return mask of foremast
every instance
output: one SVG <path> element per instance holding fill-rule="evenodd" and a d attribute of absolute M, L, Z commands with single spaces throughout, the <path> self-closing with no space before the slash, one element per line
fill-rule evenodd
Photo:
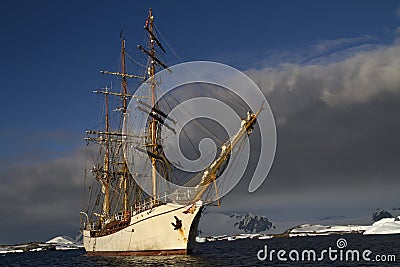
<path fill-rule="evenodd" d="M 158 149 L 161 147 L 159 133 L 159 123 L 156 116 L 152 116 L 153 112 L 157 113 L 158 112 L 156 100 L 156 90 L 157 82 L 155 78 L 156 66 L 158 65 L 163 68 L 168 69 L 168 66 L 159 59 L 156 54 L 156 44 L 164 53 L 165 50 L 158 39 L 155 34 L 154 27 L 154 18 L 151 7 L 149 11 L 145 26 L 144 27 L 148 34 L 149 38 L 149 49 L 147 50 L 138 44 L 138 48 L 145 54 L 149 57 L 150 63 L 147 69 L 147 73 L 149 77 L 148 82 L 150 85 L 150 103 L 151 111 L 148 121 L 148 141 L 146 145 L 149 153 L 151 156 L 151 173 L 152 195 L 153 203 L 155 206 L 158 200 L 157 181 L 157 158 L 162 157 L 162 152 Z"/>
<path fill-rule="evenodd" d="M 159 110 L 156 100 L 156 92 L 157 82 L 155 78 L 156 66 L 159 66 L 170 71 L 167 65 L 162 62 L 156 55 L 156 46 L 160 48 L 164 53 L 165 50 L 154 32 L 154 18 L 151 7 L 144 28 L 148 32 L 149 40 L 149 46 L 148 50 L 139 45 L 138 48 L 149 57 L 150 63 L 148 66 L 147 73 L 149 77 L 148 82 L 150 86 L 150 93 L 151 105 L 145 105 L 146 107 L 151 108 L 148 121 L 148 141 L 146 145 L 148 153 L 151 159 L 152 171 L 151 177 L 152 183 L 152 195 L 153 203 L 156 204 L 158 195 L 157 186 L 157 175 L 158 169 L 157 160 L 165 161 L 163 151 L 159 149 L 163 147 L 160 143 L 159 131 L 160 123 L 168 128 L 171 128 L 162 121 L 160 121 L 156 115 L 160 114 L 165 117 L 168 117 Z M 204 186 L 195 195 L 195 196 L 192 200 L 194 203 L 201 199 L 203 195 L 207 190 L 210 184 L 214 182 L 215 188 L 215 192 L 218 194 L 215 182 L 217 178 L 217 173 L 229 158 L 233 150 L 246 133 L 250 135 L 258 116 L 262 109 L 262 108 L 254 114 L 250 110 L 247 114 L 247 117 L 242 120 L 241 126 L 237 133 L 226 142 L 222 146 L 221 152 L 218 158 L 211 163 L 204 171 L 200 182 L 197 186 Z"/>
<path fill-rule="evenodd" d="M 149 67 L 150 82 L 151 92 L 151 106 L 154 107 L 156 103 L 155 98 L 156 98 L 155 91 L 156 88 L 155 73 L 156 60 L 151 60 L 151 63 Z M 147 31 L 148 29 L 150 40 L 150 57 L 155 58 L 154 36 L 153 32 L 154 22 L 154 18 L 152 14 L 152 9 L 149 9 L 149 20 L 146 26 L 148 26 Z M 153 154 L 157 155 L 157 121 L 154 117 L 151 120 L 151 149 Z M 151 160 L 152 166 L 152 189 L 153 201 L 155 202 L 157 195 L 157 190 L 156 177 L 157 173 L 156 162 L 156 158 L 152 156 Z"/>

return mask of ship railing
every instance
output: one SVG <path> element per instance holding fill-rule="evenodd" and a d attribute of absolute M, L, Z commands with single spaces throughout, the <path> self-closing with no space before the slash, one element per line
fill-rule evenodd
<path fill-rule="evenodd" d="M 119 213 L 115 215 L 115 220 L 120 221 L 124 221 L 125 220 L 125 216 L 121 213 Z"/>
<path fill-rule="evenodd" d="M 188 205 L 193 203 L 194 196 L 196 192 L 197 191 L 190 188 L 185 192 L 181 191 L 175 191 L 171 193 L 163 192 L 165 193 L 161 195 L 157 195 L 157 199 L 153 199 L 153 197 L 149 197 L 145 199 L 141 202 L 135 204 L 130 207 L 130 214 L 132 215 L 136 215 L 145 211 L 150 210 L 155 207 L 169 202 L 174 201 L 181 203 L 187 203 Z M 120 219 L 123 220 L 123 216 L 122 214 Z"/>
<path fill-rule="evenodd" d="M 154 202 L 152 198 L 147 198 L 141 203 L 133 204 L 135 205 L 131 206 L 131 214 L 134 215 L 138 214 L 147 210 L 148 210 L 152 209 L 155 205 L 154 206 Z"/>
<path fill-rule="evenodd" d="M 195 188 L 187 188 L 184 192 L 181 188 L 179 191 L 175 190 L 174 191 L 167 194 L 167 192 L 166 191 L 160 199 L 165 202 L 171 201 L 175 201 L 180 203 L 184 203 L 191 204 L 193 201 L 197 192 L 197 189 Z"/>
<path fill-rule="evenodd" d="M 96 227 L 96 223 L 92 222 L 94 223 L 89 223 L 87 226 L 90 231 L 97 230 Z M 86 229 L 86 222 L 84 225 L 84 229 Z"/>

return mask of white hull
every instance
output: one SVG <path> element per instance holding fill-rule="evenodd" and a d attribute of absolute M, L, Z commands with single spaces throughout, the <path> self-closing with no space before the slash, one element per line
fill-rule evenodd
<path fill-rule="evenodd" d="M 113 255 L 154 255 L 177 254 L 185 254 L 193 252 L 196 247 L 195 237 L 197 233 L 197 226 L 201 215 L 202 203 L 196 203 L 196 205 L 179 205 L 167 203 L 163 205 L 147 210 L 135 215 L 131 216 L 131 220 L 128 226 L 114 233 L 102 236 L 95 237 L 91 236 L 89 230 L 83 230 L 83 241 L 85 249 L 88 254 Z M 172 223 L 176 224 L 176 217 L 183 223 L 180 228 L 175 230 Z"/>

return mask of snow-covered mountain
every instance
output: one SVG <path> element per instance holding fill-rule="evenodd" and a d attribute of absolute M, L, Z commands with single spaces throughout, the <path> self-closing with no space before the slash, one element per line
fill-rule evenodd
<path fill-rule="evenodd" d="M 46 242 L 46 243 L 50 244 L 71 245 L 75 244 L 75 239 L 74 241 L 71 237 L 65 236 L 58 236 L 56 237 L 55 237 Z"/>
<path fill-rule="evenodd" d="M 273 224 L 268 218 L 264 216 L 254 215 L 250 213 L 240 214 L 235 213 L 230 215 L 212 212 L 203 215 L 200 222 L 199 229 L 202 235 L 206 236 L 221 235 L 221 234 L 232 235 L 243 233 L 267 233 L 270 229 L 275 228 Z"/>
<path fill-rule="evenodd" d="M 394 216 L 389 211 L 382 209 L 378 209 L 373 212 L 372 219 L 375 223 L 376 222 L 384 218 L 393 218 Z M 392 211 L 396 211 L 398 209 L 392 209 Z M 394 213 L 395 214 L 398 212 Z"/>
<path fill-rule="evenodd" d="M 272 228 L 273 226 L 272 222 L 271 222 L 264 216 L 260 216 L 254 215 L 250 213 L 240 215 L 238 214 L 233 214 L 229 216 L 229 221 L 232 221 L 234 227 L 240 230 L 242 230 L 246 233 L 258 233 L 266 231 Z"/>

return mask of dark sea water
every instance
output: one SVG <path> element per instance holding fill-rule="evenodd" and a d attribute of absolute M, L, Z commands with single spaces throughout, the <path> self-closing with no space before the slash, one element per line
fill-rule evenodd
<path fill-rule="evenodd" d="M 130 257 L 107 257 L 87 256 L 83 250 L 34 252 L 8 254 L 0 255 L 0 266 L 288 266 L 400 266 L 400 235 L 363 236 L 355 235 L 339 235 L 312 237 L 278 238 L 267 240 L 246 239 L 242 240 L 209 242 L 198 244 L 199 251 L 194 255 Z M 268 256 L 264 261 L 258 260 L 257 253 L 263 259 L 266 247 Z M 279 259 L 277 255 L 279 250 L 284 251 Z M 316 259 L 314 259 L 311 250 L 316 252 Z M 305 250 L 304 260 L 300 257 Z M 270 258 L 271 250 L 275 250 Z M 355 257 L 359 252 L 359 260 Z M 298 251 L 299 259 L 295 258 Z M 362 258 L 363 252 L 366 258 Z M 327 252 L 322 253 L 323 249 Z M 329 256 L 329 247 L 331 251 Z"/>

